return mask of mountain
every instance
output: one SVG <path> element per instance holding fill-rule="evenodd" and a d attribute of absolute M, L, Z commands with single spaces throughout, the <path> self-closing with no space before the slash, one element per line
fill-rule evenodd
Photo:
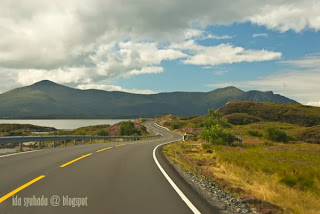
<path fill-rule="evenodd" d="M 252 91 L 246 92 L 234 87 L 228 87 L 214 90 L 210 92 L 182 92 L 162 93 L 149 95 L 135 94 L 114 91 L 114 92 L 93 89 L 85 90 L 81 90 L 68 87 L 46 80 L 44 80 L 30 86 L 14 89 L 0 95 L 0 118 L 121 118 L 148 117 L 167 114 L 173 114 L 186 116 L 189 115 L 202 115 L 207 113 L 208 109 L 213 108 L 219 108 L 231 100 L 242 100 L 275 102 L 284 103 L 297 103 L 297 102 L 280 95 L 270 92 Z"/>

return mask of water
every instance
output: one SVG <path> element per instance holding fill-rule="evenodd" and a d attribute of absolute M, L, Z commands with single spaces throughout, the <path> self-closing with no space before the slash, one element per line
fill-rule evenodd
<path fill-rule="evenodd" d="M 87 126 L 108 124 L 112 125 L 122 121 L 127 121 L 130 119 L 58 119 L 38 120 L 8 120 L 0 119 L 0 124 L 29 124 L 36 125 L 40 126 L 53 127 L 57 129 L 74 129 Z"/>
<path fill-rule="evenodd" d="M 0 149 L 0 154 L 3 154 L 16 152 L 16 151 L 15 147 L 14 149 Z"/>

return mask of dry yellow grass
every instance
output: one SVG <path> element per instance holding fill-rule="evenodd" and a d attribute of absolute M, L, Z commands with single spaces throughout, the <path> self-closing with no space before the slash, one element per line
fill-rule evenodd
<path fill-rule="evenodd" d="M 246 148 L 243 151 L 236 148 L 217 146 L 212 146 L 213 153 L 208 153 L 207 150 L 202 148 L 200 143 L 190 142 L 181 142 L 165 146 L 164 151 L 172 160 L 180 165 L 186 170 L 196 174 L 201 174 L 220 185 L 226 190 L 240 196 L 252 196 L 283 208 L 275 211 L 275 213 L 290 213 L 313 214 L 320 213 L 320 189 L 319 176 L 312 177 L 314 183 L 308 181 L 311 179 L 306 176 L 320 173 L 320 168 L 319 164 L 320 158 L 320 146 L 307 144 L 286 144 L 286 150 L 267 150 L 271 146 L 263 145 Z M 279 181 L 284 177 L 283 172 L 287 176 L 295 176 L 296 174 L 307 177 L 305 185 L 302 189 L 301 185 L 289 186 Z"/>

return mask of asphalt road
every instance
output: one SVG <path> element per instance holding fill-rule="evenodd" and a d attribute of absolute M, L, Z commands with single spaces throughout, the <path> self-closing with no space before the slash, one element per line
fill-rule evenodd
<path fill-rule="evenodd" d="M 153 121 L 149 121 L 145 125 L 163 135 L 160 139 L 145 141 L 117 142 L 110 143 L 90 144 L 49 149 L 44 149 L 39 151 L 16 155 L 0 157 L 0 214 L 6 214 L 21 213 L 26 214 L 47 213 L 69 213 L 92 213 L 97 214 L 101 213 L 120 214 L 132 213 L 143 214 L 158 214 L 217 213 L 216 209 L 210 205 L 195 192 L 175 171 L 161 154 L 161 146 L 154 150 L 158 145 L 178 140 L 181 136 L 155 126 Z M 160 170 L 155 158 L 167 176 L 176 187 L 174 188 Z"/>

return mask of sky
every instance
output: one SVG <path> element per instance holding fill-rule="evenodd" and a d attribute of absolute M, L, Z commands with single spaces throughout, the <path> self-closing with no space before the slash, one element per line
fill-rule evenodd
<path fill-rule="evenodd" d="M 42 80 L 49 80 L 72 87 L 83 89 L 95 88 L 110 91 L 121 91 L 145 94 L 179 91 L 200 91 L 205 92 L 228 86 L 235 86 L 245 91 L 252 90 L 271 91 L 291 98 L 303 104 L 320 106 L 320 0 L 239 0 L 235 1 L 231 0 L 123 0 L 119 1 L 103 0 L 68 0 L 60 1 L 46 0 L 0 0 L 0 93 L 19 87 L 29 85 Z"/>

